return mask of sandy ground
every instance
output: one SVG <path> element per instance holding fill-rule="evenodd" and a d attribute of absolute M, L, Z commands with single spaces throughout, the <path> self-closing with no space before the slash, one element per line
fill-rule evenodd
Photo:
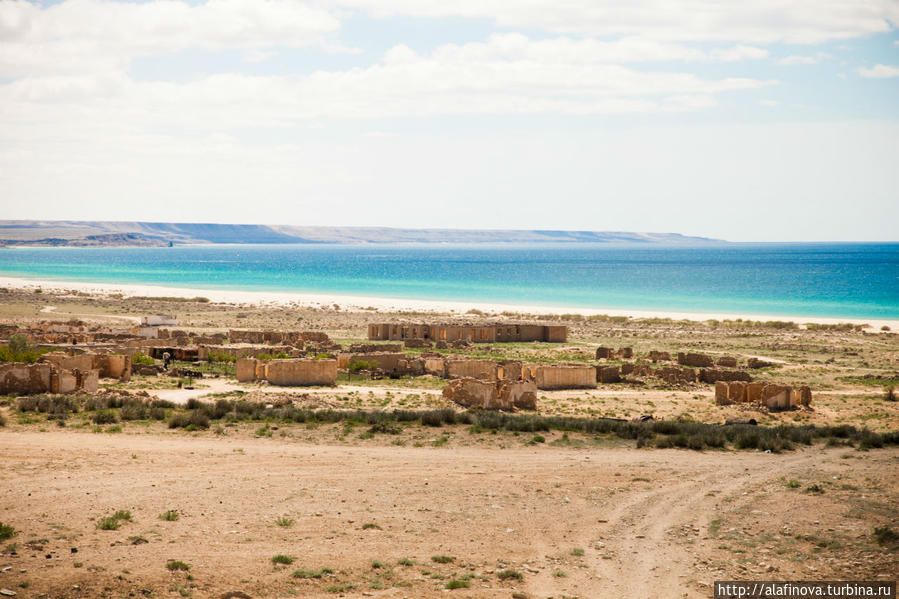
<path fill-rule="evenodd" d="M 575 312 L 586 315 L 630 316 L 636 318 L 667 318 L 699 321 L 741 318 L 757 320 L 791 320 L 796 322 L 829 324 L 844 323 L 869 324 L 875 331 L 884 325 L 899 330 L 899 320 L 886 319 L 831 318 L 810 316 L 712 312 L 689 312 L 622 309 L 602 307 L 579 308 L 533 305 L 503 304 L 465 301 L 446 301 L 349 295 L 259 291 L 244 291 L 220 289 L 199 289 L 130 284 L 111 284 L 45 280 L 10 277 L 0 277 L 0 287 L 29 290 L 37 288 L 61 291 L 69 290 L 93 294 L 121 294 L 128 296 L 206 297 L 215 302 L 311 307 L 338 305 L 350 310 L 407 311 L 455 312 L 462 313 L 472 310 L 478 310 L 499 313 L 504 311 L 555 314 Z"/>
<path fill-rule="evenodd" d="M 454 597 L 513 597 L 516 591 L 531 597 L 708 597 L 716 579 L 861 579 L 893 576 L 899 569 L 898 555 L 874 544 L 870 533 L 875 522 L 897 523 L 899 450 L 865 451 L 813 448 L 778 455 L 753 452 L 699 452 L 680 450 L 460 447 L 337 446 L 289 437 L 254 438 L 234 429 L 223 437 L 174 433 L 101 435 L 70 431 L 2 433 L 0 518 L 20 530 L 17 554 L 0 556 L 0 586 L 19 591 L 20 596 L 115 597 L 127 595 L 213 597 L 238 589 L 253 597 L 325 596 L 444 597 L 446 581 L 470 575 L 470 588 L 451 591 Z M 116 531 L 97 530 L 98 518 L 129 509 L 133 518 Z M 821 484 L 821 494 L 786 487 L 785 479 Z M 335 570 L 319 579 L 293 578 L 293 570 Z M 190 566 L 189 573 L 167 571 L 166 560 L 181 560 Z M 292 565 L 274 566 L 270 559 L 280 553 L 294 558 Z M 174 522 L 160 520 L 159 514 L 172 508 L 182 515 Z M 498 573 L 509 568 L 523 577 L 501 581 Z M 451 563 L 434 563 L 432 556 L 451 556 Z M 288 528 L 275 524 L 283 516 L 294 521 Z M 861 501 L 850 490 L 864 487 Z"/>

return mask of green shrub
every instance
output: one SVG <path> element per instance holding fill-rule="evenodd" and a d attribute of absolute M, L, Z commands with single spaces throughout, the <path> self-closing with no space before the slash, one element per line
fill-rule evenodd
<path fill-rule="evenodd" d="M 138 353 L 133 354 L 131 360 L 132 364 L 143 365 L 155 365 L 155 360 L 141 352 L 136 352 Z"/>
<path fill-rule="evenodd" d="M 281 527 L 286 527 L 284 528 L 290 527 L 294 524 L 294 520 L 288 517 L 281 517 L 276 520 L 276 524 Z"/>
<path fill-rule="evenodd" d="M 168 510 L 160 514 L 159 519 L 166 521 L 175 521 L 179 519 L 181 514 L 176 510 Z"/>
<path fill-rule="evenodd" d="M 436 555 L 431 557 L 432 562 L 443 564 L 455 562 L 455 558 L 453 557 L 442 555 Z"/>
<path fill-rule="evenodd" d="M 7 346 L 0 346 L 0 362 L 18 362 L 33 363 L 37 361 L 41 356 L 50 350 L 40 349 L 28 339 L 28 337 L 22 334 L 15 334 L 10 337 Z"/>
<path fill-rule="evenodd" d="M 469 588 L 470 584 L 468 580 L 453 579 L 446 583 L 445 588 L 451 590 L 462 588 Z"/>
<path fill-rule="evenodd" d="M 516 580 L 520 581 L 523 579 L 523 575 L 519 572 L 515 570 L 509 569 L 498 571 L 497 575 L 500 580 Z"/>
<path fill-rule="evenodd" d="M 17 534 L 14 528 L 10 525 L 5 524 L 0 521 L 0 541 L 4 541 L 11 538 Z"/>
<path fill-rule="evenodd" d="M 190 570 L 190 566 L 186 563 L 182 561 L 178 560 L 168 560 L 166 564 L 166 568 L 171 571 L 186 571 Z"/>
<path fill-rule="evenodd" d="M 118 422 L 118 418 L 114 412 L 106 410 L 96 412 L 92 415 L 91 420 L 94 424 L 100 425 L 107 424 L 113 424 Z"/>
<path fill-rule="evenodd" d="M 99 520 L 97 524 L 97 528 L 101 530 L 117 530 L 120 528 L 121 524 L 119 520 L 113 517 L 104 517 Z"/>
<path fill-rule="evenodd" d="M 899 533 L 895 532 L 891 527 L 885 525 L 882 527 L 874 527 L 874 536 L 879 544 L 885 546 L 892 546 L 899 545 Z"/>
<path fill-rule="evenodd" d="M 288 565 L 293 563 L 296 559 L 292 557 L 287 555 L 281 554 L 277 554 L 270 559 L 273 564 L 284 564 Z"/>

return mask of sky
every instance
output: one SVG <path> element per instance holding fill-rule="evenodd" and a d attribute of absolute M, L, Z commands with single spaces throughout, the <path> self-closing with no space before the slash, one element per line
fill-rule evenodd
<path fill-rule="evenodd" d="M 73 0 L 51 1 L 0 0 L 0 219 L 128 220 L 265 224 L 387 226 L 426 228 L 546 229 L 673 232 L 739 241 L 899 241 L 899 0 L 271 0 Z"/>

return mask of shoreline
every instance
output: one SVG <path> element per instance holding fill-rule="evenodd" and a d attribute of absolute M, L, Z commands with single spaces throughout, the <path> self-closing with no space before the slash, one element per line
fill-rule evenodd
<path fill-rule="evenodd" d="M 470 310 L 478 310 L 499 316 L 501 312 L 540 314 L 568 314 L 622 316 L 637 318 L 664 318 L 701 322 L 709 320 L 733 320 L 739 318 L 758 321 L 790 321 L 800 324 L 838 324 L 842 323 L 867 324 L 878 332 L 883 325 L 899 331 L 899 320 L 821 317 L 813 316 L 710 312 L 692 312 L 607 308 L 582 308 L 534 305 L 522 305 L 469 301 L 452 301 L 329 294 L 309 292 L 278 292 L 188 288 L 138 284 L 116 284 L 34 279 L 0 276 L 0 287 L 28 290 L 39 288 L 57 291 L 76 291 L 93 294 L 106 294 L 119 293 L 125 296 L 161 296 L 185 298 L 205 297 L 216 303 L 226 303 L 268 305 L 291 305 L 309 308 L 330 307 L 337 303 L 342 310 L 361 311 L 375 309 L 379 311 L 450 312 L 463 315 Z"/>

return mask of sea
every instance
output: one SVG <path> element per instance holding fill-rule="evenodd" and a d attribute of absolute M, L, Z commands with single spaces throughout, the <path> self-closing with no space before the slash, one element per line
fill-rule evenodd
<path fill-rule="evenodd" d="M 302 292 L 369 297 L 489 303 L 560 308 L 739 314 L 780 315 L 864 319 L 899 319 L 899 243 L 840 243 L 738 244 L 690 247 L 679 246 L 546 243 L 538 244 L 197 245 L 153 248 L 9 248 L 0 250 L 0 276 L 47 280 L 116 284 L 140 284 L 197 289 Z"/>

